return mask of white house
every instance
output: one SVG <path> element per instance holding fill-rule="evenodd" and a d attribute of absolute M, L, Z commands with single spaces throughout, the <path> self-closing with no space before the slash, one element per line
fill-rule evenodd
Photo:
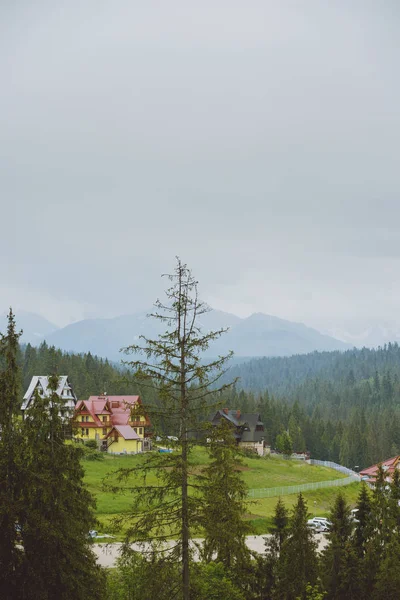
<path fill-rule="evenodd" d="M 49 378 L 46 376 L 33 376 L 29 386 L 24 396 L 21 408 L 23 414 L 29 407 L 34 398 L 36 390 L 38 392 L 39 396 L 44 397 L 50 396 L 49 384 Z M 62 412 L 62 416 L 72 416 L 74 412 L 77 401 L 77 398 L 74 393 L 67 376 L 59 376 L 57 395 L 65 401 L 65 407 Z"/>

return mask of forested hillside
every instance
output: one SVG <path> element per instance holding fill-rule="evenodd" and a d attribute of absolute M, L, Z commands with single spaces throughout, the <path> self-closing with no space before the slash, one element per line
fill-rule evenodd
<path fill-rule="evenodd" d="M 229 402 L 245 411 L 260 410 L 265 423 L 269 442 L 274 446 L 282 444 L 288 434 L 294 450 L 308 449 L 315 458 L 334 460 L 352 468 L 357 465 L 362 467 L 400 453 L 400 347 L 396 344 L 389 344 L 383 348 L 375 350 L 354 350 L 345 352 L 317 353 L 287 358 L 261 359 L 233 367 L 228 373 L 228 377 L 241 376 L 237 389 Z"/>
<path fill-rule="evenodd" d="M 243 376 L 237 386 L 210 400 L 212 404 L 219 402 L 230 408 L 239 408 L 244 412 L 259 411 L 265 424 L 267 441 L 274 447 L 282 448 L 289 443 L 297 451 L 308 449 L 314 458 L 332 460 L 353 468 L 357 465 L 363 467 L 400 453 L 400 347 L 396 344 L 390 344 L 382 349 L 324 353 L 316 353 L 288 358 L 261 359 L 233 367 L 225 377 L 232 377 L 239 373 Z M 141 389 L 130 380 L 129 371 L 120 371 L 107 361 L 88 354 L 67 354 L 43 343 L 38 349 L 28 345 L 21 350 L 22 388 L 26 389 L 32 376 L 55 372 L 69 376 L 79 399 L 105 392 L 109 394 L 139 393 L 148 404 L 158 403 L 151 388 Z"/>
<path fill-rule="evenodd" d="M 381 372 L 388 370 L 400 376 L 400 346 L 396 343 L 390 343 L 382 348 L 374 349 L 353 349 L 345 351 L 315 352 L 288 357 L 256 358 L 244 363 L 234 364 L 227 374 L 226 379 L 239 378 L 238 387 L 246 390 L 261 391 L 266 389 L 281 394 L 290 394 L 300 384 L 306 380 L 317 376 L 322 379 L 334 382 L 343 381 L 348 377 L 356 380 L 367 379 L 374 376 L 375 371 Z"/>

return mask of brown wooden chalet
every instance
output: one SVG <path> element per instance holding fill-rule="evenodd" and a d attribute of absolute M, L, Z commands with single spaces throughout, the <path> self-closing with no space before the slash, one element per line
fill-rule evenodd
<path fill-rule="evenodd" d="M 259 413 L 243 413 L 239 410 L 231 410 L 225 408 L 217 411 L 211 421 L 212 425 L 216 426 L 220 423 L 221 419 L 225 419 L 231 424 L 234 429 L 235 438 L 239 446 L 243 448 L 250 448 L 255 450 L 258 454 L 263 455 L 264 451 L 264 445 L 265 435 L 264 426 Z"/>

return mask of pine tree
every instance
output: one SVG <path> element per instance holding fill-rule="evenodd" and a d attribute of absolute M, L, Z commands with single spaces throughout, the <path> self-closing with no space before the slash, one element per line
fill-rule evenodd
<path fill-rule="evenodd" d="M 290 436 L 287 431 L 283 430 L 277 437 L 276 442 L 276 446 L 279 452 L 280 452 L 287 456 L 291 456 L 291 455 L 293 451 L 293 445 L 292 440 Z"/>
<path fill-rule="evenodd" d="M 23 557 L 18 541 L 18 511 L 20 500 L 21 475 L 19 471 L 20 461 L 20 446 L 21 442 L 18 417 L 20 408 L 19 391 L 19 371 L 17 362 L 18 350 L 18 341 L 21 334 L 16 332 L 16 328 L 14 316 L 10 308 L 8 316 L 7 333 L 0 338 L 0 357 L 2 368 L 0 375 L 0 539 L 0 598 L 9 599 L 18 599 L 18 583 L 20 579 L 20 568 Z"/>
<path fill-rule="evenodd" d="M 246 544 L 245 536 L 251 532 L 251 527 L 242 519 L 246 511 L 247 499 L 247 487 L 237 469 L 242 463 L 232 429 L 227 420 L 222 419 L 218 427 L 212 429 L 208 450 L 211 461 L 204 471 L 201 480 L 204 489 L 201 522 L 204 532 L 204 540 L 203 555 L 206 562 L 216 560 L 222 563 L 226 569 L 233 569 L 237 572 L 243 570 L 249 561 L 250 554 Z"/>
<path fill-rule="evenodd" d="M 370 592 L 375 586 L 376 580 L 383 555 L 385 546 L 388 544 L 392 535 L 392 526 L 390 516 L 388 510 L 388 492 L 385 472 L 380 464 L 375 481 L 375 485 L 372 494 L 370 520 L 371 534 L 366 545 L 366 549 L 363 564 L 365 576 L 365 589 Z"/>
<path fill-rule="evenodd" d="M 279 498 L 274 511 L 272 536 L 265 538 L 265 552 L 263 556 L 257 557 L 256 577 L 258 588 L 258 593 L 257 598 L 268 600 L 270 599 L 274 588 L 277 575 L 277 570 L 279 555 L 283 544 L 288 534 L 288 528 L 289 520 L 288 511 L 281 498 Z"/>
<path fill-rule="evenodd" d="M 289 520 L 288 511 L 283 502 L 280 496 L 275 507 L 273 522 L 274 523 L 273 534 L 277 542 L 278 550 L 280 551 L 285 540 L 288 534 L 288 526 Z"/>
<path fill-rule="evenodd" d="M 354 536 L 354 545 L 359 557 L 363 557 L 365 553 L 367 543 L 372 533 L 371 512 L 372 509 L 370 496 L 365 483 L 362 483 L 356 506 L 357 512 Z"/>
<path fill-rule="evenodd" d="M 199 327 L 199 318 L 210 309 L 198 300 L 197 283 L 188 267 L 178 259 L 174 274 L 167 276 L 173 285 L 166 291 L 167 303 L 155 302 L 156 311 L 150 316 L 166 326 L 167 330 L 156 339 L 142 338 L 143 344 L 129 346 L 125 351 L 137 356 L 126 363 L 134 371 L 133 380 L 145 389 L 147 385 L 156 392 L 158 399 L 157 405 L 152 407 L 147 402 L 146 409 L 154 426 L 154 434 L 171 447 L 174 452 L 146 455 L 142 464 L 136 468 L 124 471 L 123 476 L 135 480 L 132 486 L 133 502 L 132 509 L 125 522 L 126 531 L 125 550 L 129 551 L 131 541 L 145 542 L 157 539 L 160 544 L 169 537 L 175 537 L 176 543 L 170 554 L 181 565 L 182 573 L 180 596 L 185 600 L 190 598 L 190 536 L 200 519 L 200 495 L 198 489 L 189 479 L 191 453 L 199 432 L 201 416 L 208 414 L 207 400 L 211 394 L 209 387 L 214 386 L 222 374 L 221 370 L 230 356 L 216 358 L 208 363 L 202 360 L 202 352 L 226 330 L 202 333 Z M 156 473 L 158 484 L 152 486 L 147 483 L 146 474 Z M 230 386 L 226 384 L 213 389 L 214 396 Z M 176 443 L 166 438 L 166 434 L 177 436 Z M 137 479 L 144 474 L 144 485 L 137 485 Z M 197 491 L 189 495 L 190 488 Z"/>
<path fill-rule="evenodd" d="M 398 536 L 400 533 L 400 471 L 396 468 L 393 473 L 392 478 L 390 485 L 390 489 L 388 501 L 388 517 L 390 520 L 390 528 L 393 533 L 396 532 Z"/>
<path fill-rule="evenodd" d="M 314 538 L 314 534 L 307 524 L 308 515 L 307 510 L 307 506 L 301 493 L 300 493 L 289 524 L 288 536 L 283 543 L 279 558 L 277 573 L 277 581 L 273 599 L 280 600 L 290 600 L 305 599 L 308 584 L 313 586 L 317 583 L 318 573 L 318 566 L 316 550 L 317 545 Z"/>
<path fill-rule="evenodd" d="M 21 543 L 24 549 L 24 574 L 21 582 L 23 598 L 27 600 L 51 600 L 55 598 L 62 600 L 83 600 L 89 597 L 95 599 L 102 597 L 104 581 L 89 543 L 88 532 L 95 525 L 94 500 L 85 487 L 83 480 L 84 473 L 80 464 L 81 450 L 64 442 L 63 425 L 61 413 L 65 401 L 57 395 L 58 377 L 53 375 L 49 380 L 50 395 L 42 397 L 37 394 L 26 413 L 23 425 L 24 441 L 22 451 L 24 470 L 23 506 L 20 511 Z"/>
<path fill-rule="evenodd" d="M 400 587 L 400 543 L 397 536 L 393 536 L 390 542 L 386 544 L 383 549 L 383 555 L 378 567 L 374 589 L 372 595 L 373 600 L 398 600 Z"/>
<path fill-rule="evenodd" d="M 341 491 L 337 496 L 331 511 L 330 517 L 331 525 L 329 533 L 327 534 L 328 544 L 323 553 L 322 558 L 322 577 L 327 594 L 328 600 L 344 600 L 354 598 L 346 587 L 349 582 L 345 572 L 346 547 L 350 545 L 350 541 L 352 532 L 352 525 L 349 506 L 347 504 Z"/>

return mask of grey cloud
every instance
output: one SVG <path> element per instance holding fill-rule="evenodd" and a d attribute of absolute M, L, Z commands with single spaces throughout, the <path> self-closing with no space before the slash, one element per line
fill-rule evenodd
<path fill-rule="evenodd" d="M 298 320 L 357 315 L 363 298 L 365 312 L 375 317 L 396 313 L 398 252 L 400 178 L 397 161 L 400 128 L 398 68 L 399 3 L 262 1 L 172 2 L 42 2 L 3 3 L 0 9 L 0 73 L 3 90 L 0 99 L 0 177 L 3 230 L 0 240 L 0 309 L 21 289 L 20 305 L 29 310 L 29 295 L 61 321 L 86 314 L 116 314 L 144 308 L 163 290 L 159 274 L 170 269 L 176 254 L 187 260 L 199 278 L 204 295 L 218 307 L 243 313 L 258 309 Z"/>

